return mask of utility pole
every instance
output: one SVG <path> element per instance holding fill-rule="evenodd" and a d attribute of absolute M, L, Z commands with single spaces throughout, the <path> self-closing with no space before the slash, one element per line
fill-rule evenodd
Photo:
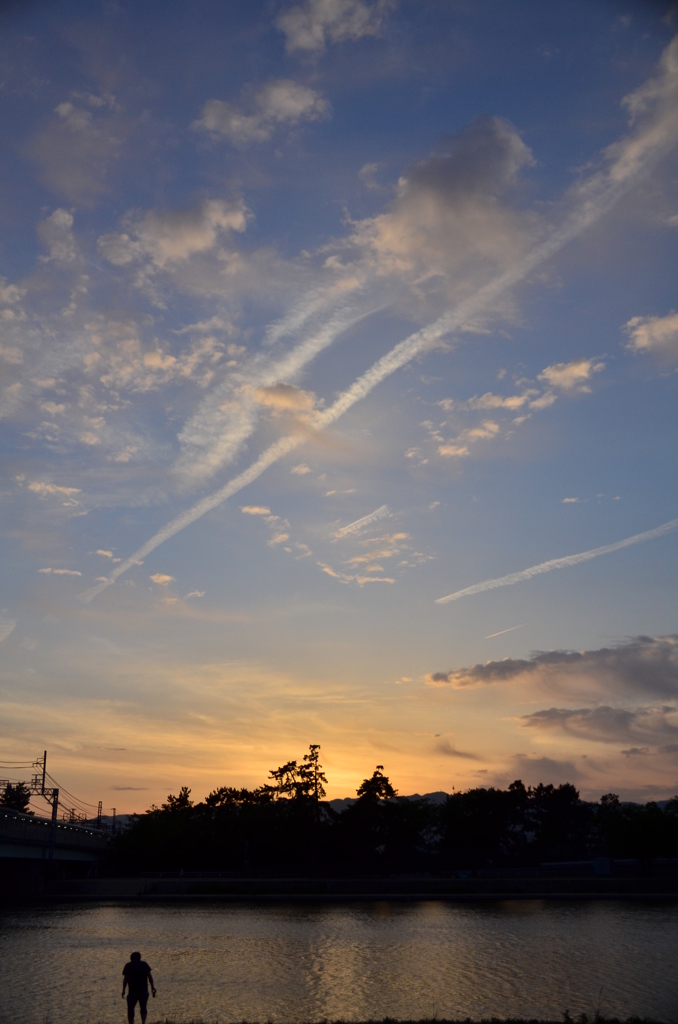
<path fill-rule="evenodd" d="M 52 790 L 52 812 L 50 832 L 50 840 L 48 860 L 52 861 L 53 859 L 55 831 L 57 824 L 57 819 L 59 796 L 59 791 L 57 787 Z"/>
<path fill-rule="evenodd" d="M 113 835 L 115 835 L 116 827 L 116 809 L 114 806 L 112 809 L 113 812 L 112 817 L 112 826 L 111 830 Z"/>
<path fill-rule="evenodd" d="M 101 828 L 102 810 L 102 803 L 101 799 L 98 803 L 97 822 L 96 826 L 98 830 Z"/>
<path fill-rule="evenodd" d="M 44 797 L 45 792 L 46 770 L 46 762 L 47 752 L 45 749 L 44 753 L 43 758 L 42 784 L 41 793 Z"/>

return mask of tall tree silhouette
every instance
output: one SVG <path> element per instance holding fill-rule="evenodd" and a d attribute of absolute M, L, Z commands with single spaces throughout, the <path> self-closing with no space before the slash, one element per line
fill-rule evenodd
<path fill-rule="evenodd" d="M 397 797 L 397 792 L 392 786 L 388 777 L 383 774 L 384 765 L 377 765 L 372 775 L 369 779 L 364 779 L 357 791 L 357 795 L 359 799 L 382 799 Z"/>
<path fill-rule="evenodd" d="M 292 760 L 275 769 L 269 770 L 269 778 L 273 781 L 273 786 L 269 783 L 267 788 L 275 798 L 313 799 L 318 801 L 326 795 L 324 784 L 327 780 L 319 761 L 320 744 L 310 744 L 309 753 L 304 755 L 302 763 Z"/>
<path fill-rule="evenodd" d="M 33 814 L 29 809 L 30 791 L 25 782 L 19 782 L 15 785 L 8 781 L 0 798 L 0 806 L 1 806 L 24 813 Z"/>

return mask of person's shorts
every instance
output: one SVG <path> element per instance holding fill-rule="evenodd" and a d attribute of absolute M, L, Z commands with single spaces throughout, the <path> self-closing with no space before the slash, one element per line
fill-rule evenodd
<path fill-rule="evenodd" d="M 148 992 L 136 993 L 129 992 L 127 999 L 128 1009 L 133 1010 L 137 1002 L 139 1003 L 140 1012 L 145 1014 L 149 996 Z"/>

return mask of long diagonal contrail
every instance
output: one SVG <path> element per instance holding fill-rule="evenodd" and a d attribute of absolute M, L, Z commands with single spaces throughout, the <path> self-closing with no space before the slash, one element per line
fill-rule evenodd
<path fill-rule="evenodd" d="M 678 528 L 678 518 L 649 531 L 634 535 L 620 541 L 575 554 L 550 560 L 517 572 L 498 578 L 486 580 L 438 599 L 436 604 L 445 604 L 465 597 L 528 580 L 535 576 L 558 569 L 567 568 L 618 550 L 658 538 Z"/>
<path fill-rule="evenodd" d="M 675 39 L 667 49 L 662 59 L 666 79 L 672 80 L 660 88 L 656 79 L 652 83 L 661 96 L 659 113 L 644 130 L 625 138 L 607 151 L 616 157 L 605 171 L 596 172 L 578 191 L 581 205 L 549 237 L 537 245 L 509 270 L 500 275 L 433 323 L 409 336 L 376 362 L 345 391 L 314 422 L 314 430 L 321 431 L 336 421 L 357 402 L 366 397 L 377 385 L 443 337 L 460 328 L 473 317 L 490 306 L 502 294 L 521 281 L 538 266 L 561 249 L 612 208 L 648 171 L 658 160 L 673 149 L 678 138 L 678 107 L 675 103 L 676 87 L 674 65 L 678 43 Z M 112 571 L 108 579 L 84 593 L 82 599 L 88 602 L 164 542 L 255 480 L 270 466 L 300 445 L 310 435 L 300 433 L 282 438 L 273 444 L 248 468 L 211 495 L 204 498 L 172 520 L 134 553 Z"/>

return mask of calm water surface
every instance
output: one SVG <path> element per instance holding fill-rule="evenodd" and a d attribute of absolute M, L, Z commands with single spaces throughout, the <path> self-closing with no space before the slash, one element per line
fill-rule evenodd
<path fill-rule="evenodd" d="M 646 1016 L 678 1022 L 678 904 L 581 903 L 571 904 L 535 901 L 464 905 L 442 903 L 313 905 L 62 905 L 5 912 L 0 916 L 0 1020 L 5 1024 L 83 1024 L 124 1022 L 126 1008 L 120 996 L 122 967 L 131 949 L 140 949 L 153 970 L 159 998 L 149 1001 L 149 1021 L 299 1021 L 338 1019 L 510 1016 L 560 1017 L 563 1011 Z"/>

